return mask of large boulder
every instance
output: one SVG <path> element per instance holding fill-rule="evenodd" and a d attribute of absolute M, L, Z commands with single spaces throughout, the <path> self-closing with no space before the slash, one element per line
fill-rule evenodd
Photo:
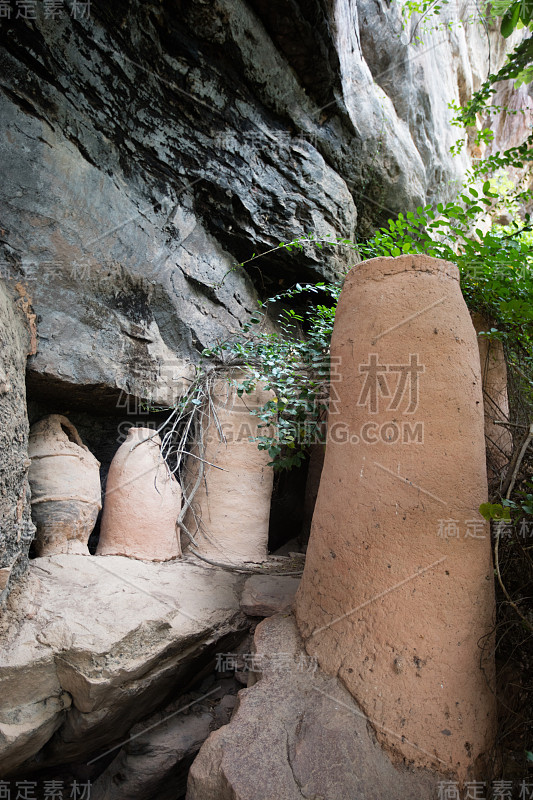
<path fill-rule="evenodd" d="M 268 618 L 257 627 L 254 640 L 256 661 L 263 671 L 260 680 L 251 687 L 240 692 L 238 706 L 229 724 L 212 733 L 202 747 L 189 772 L 187 800 L 266 800 L 303 800 L 307 798 L 386 800 L 415 797 L 421 800 L 434 800 L 437 796 L 437 779 L 429 773 L 404 766 L 395 767 L 377 742 L 367 718 L 340 680 L 322 673 L 306 653 L 292 616 L 285 614 Z"/>
<path fill-rule="evenodd" d="M 253 575 L 245 581 L 241 599 L 241 608 L 248 616 L 257 617 L 268 617 L 280 612 L 291 610 L 294 601 L 294 597 L 300 581 L 300 577 L 277 575 Z"/>
<path fill-rule="evenodd" d="M 203 663 L 214 657 L 216 647 L 223 649 L 247 624 L 239 608 L 239 576 L 206 566 L 197 566 L 186 559 L 165 563 L 144 562 L 117 556 L 58 555 L 34 560 L 3 619 L 3 646 L 0 662 L 0 773 L 5 774 L 86 759 L 121 740 L 135 722 L 160 707 L 171 694 L 177 695 Z"/>

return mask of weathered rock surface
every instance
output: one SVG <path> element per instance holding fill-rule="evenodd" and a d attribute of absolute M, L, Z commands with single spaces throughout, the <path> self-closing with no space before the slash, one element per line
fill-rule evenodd
<path fill-rule="evenodd" d="M 12 773 L 48 743 L 37 759 L 26 764 L 27 769 L 64 763 L 94 754 L 122 739 L 133 724 L 163 704 L 192 678 L 203 659 L 214 657 L 214 647 L 245 627 L 246 622 L 239 610 L 239 578 L 227 572 L 191 563 L 186 559 L 169 563 L 148 563 L 116 556 L 99 557 L 70 555 L 59 555 L 33 560 L 26 578 L 10 601 L 13 608 L 3 618 L 3 647 L 0 659 L 0 774 Z"/>
<path fill-rule="evenodd" d="M 173 800 L 184 795 L 187 779 L 187 771 L 193 758 L 211 731 L 229 722 L 236 699 L 235 695 L 224 693 L 224 683 L 233 689 L 234 681 L 226 679 L 205 692 L 187 694 L 131 729 L 129 739 L 113 761 L 91 786 L 91 800 Z"/>
<path fill-rule="evenodd" d="M 250 616 L 267 617 L 290 609 L 292 605 L 296 591 L 300 582 L 300 577 L 266 575 L 253 575 L 245 581 L 241 601 L 241 608 L 245 614 Z M 305 560 L 302 559 L 302 567 Z"/>
<path fill-rule="evenodd" d="M 312 244 L 292 253 L 280 251 L 242 269 L 234 263 L 305 233 L 350 235 L 395 211 L 406 210 L 431 195 L 447 196 L 466 165 L 466 158 L 450 159 L 449 101 L 466 99 L 484 76 L 489 44 L 483 24 L 459 25 L 469 11 L 453 2 L 442 11 L 452 28 L 426 34 L 421 44 L 405 44 L 398 6 L 381 0 L 340 0 L 328 6 L 319 0 L 286 3 L 242 0 L 192 1 L 176 9 L 139 2 L 92 0 L 89 15 L 75 19 L 66 11 L 46 19 L 43 4 L 36 4 L 35 19 L 2 18 L 0 113 L 7 132 L 0 143 L 4 180 L 1 256 L 3 275 L 29 284 L 38 316 L 39 350 L 31 362 L 31 389 L 74 397 L 80 402 L 115 402 L 119 391 L 167 404 L 181 389 L 199 350 L 241 327 L 255 307 L 255 296 L 306 277 L 330 276 L 350 261 L 344 251 L 316 251 Z M 502 57 L 491 40 L 492 67 Z"/>
<path fill-rule="evenodd" d="M 404 767 L 394 767 L 376 740 L 366 717 L 338 679 L 326 675 L 310 666 L 292 616 L 278 615 L 261 622 L 256 630 L 255 645 L 257 657 L 265 657 L 262 676 L 258 683 L 238 694 L 239 702 L 230 724 L 211 734 L 202 747 L 189 772 L 187 800 L 302 800 L 306 798 L 392 800 L 415 797 L 419 800 L 432 800 L 437 797 L 437 778 L 422 770 L 414 771 Z M 286 656 L 285 661 L 274 661 L 276 655 Z"/>
<path fill-rule="evenodd" d="M 135 726 L 130 733 L 136 738 L 124 748 L 112 764 L 91 788 L 91 797 L 95 800 L 144 800 L 148 798 L 160 800 L 175 800 L 184 782 L 184 760 L 195 754 L 209 734 L 213 720 L 212 715 L 208 710 L 203 709 L 198 713 L 186 716 L 176 716 L 159 725 L 152 731 L 142 734 L 142 726 Z M 151 717 L 147 724 L 158 724 Z"/>
<path fill-rule="evenodd" d="M 28 319 L 20 305 L 21 298 L 0 279 L 0 605 L 5 598 L 11 584 L 26 568 L 28 551 L 35 529 L 31 521 L 29 498 L 28 471 L 30 464 L 27 454 L 29 429 L 26 405 L 25 378 L 26 360 L 31 348 L 31 335 Z"/>
<path fill-rule="evenodd" d="M 531 83 L 522 85 L 517 90 L 513 80 L 499 82 L 496 86 L 496 91 L 492 103 L 501 109 L 500 113 L 492 116 L 487 121 L 487 125 L 493 134 L 494 138 L 487 146 L 485 155 L 489 156 L 512 147 L 520 146 L 530 134 L 533 124 L 533 88 Z M 528 171 L 526 162 L 523 168 L 511 167 L 506 170 L 516 185 L 531 189 L 533 179 Z M 521 215 L 532 212 L 532 203 L 526 199 L 526 204 L 521 210 Z M 512 221 L 510 215 L 505 214 L 501 224 L 508 224 Z"/>

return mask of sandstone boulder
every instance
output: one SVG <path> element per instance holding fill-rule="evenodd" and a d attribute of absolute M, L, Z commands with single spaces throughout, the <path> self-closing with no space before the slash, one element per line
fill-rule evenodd
<path fill-rule="evenodd" d="M 185 560 L 162 563 L 148 563 L 117 556 L 102 558 L 94 556 L 58 555 L 32 561 L 28 576 L 3 619 L 3 647 L 0 659 L 0 774 L 11 774 L 29 768 L 28 761 L 48 742 L 45 749 L 32 762 L 32 768 L 66 763 L 96 754 L 119 741 L 137 721 L 161 706 L 168 695 L 178 695 L 203 662 L 213 658 L 217 649 L 228 649 L 247 623 L 239 608 L 239 576 Z"/>
<path fill-rule="evenodd" d="M 216 683 L 211 689 L 186 694 L 131 729 L 127 741 L 110 764 L 91 786 L 91 800 L 174 800 L 185 793 L 188 769 L 193 758 L 211 731 L 228 722 L 236 697 L 231 694 L 223 694 L 229 688 L 234 689 L 231 678 Z"/>
<path fill-rule="evenodd" d="M 415 797 L 419 800 L 434 800 L 437 796 L 437 779 L 425 771 L 394 766 L 376 741 L 366 716 L 337 678 L 324 675 L 310 660 L 304 649 L 292 617 L 277 615 L 261 622 L 255 633 L 256 658 L 264 661 L 262 677 L 255 685 L 240 692 L 238 706 L 229 724 L 212 733 L 202 747 L 189 772 L 187 800 L 303 800 L 308 798 L 386 800 Z"/>
<path fill-rule="evenodd" d="M 300 577 L 268 575 L 253 575 L 245 581 L 241 601 L 241 608 L 247 616 L 267 617 L 290 609 L 294 601 L 294 597 L 300 581 Z"/>

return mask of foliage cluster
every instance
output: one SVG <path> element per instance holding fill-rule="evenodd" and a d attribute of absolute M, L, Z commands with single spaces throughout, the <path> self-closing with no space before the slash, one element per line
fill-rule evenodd
<path fill-rule="evenodd" d="M 322 283 L 299 285 L 259 303 L 259 311 L 243 329 L 244 336 L 221 342 L 203 352 L 204 356 L 230 368 L 234 366 L 245 366 L 245 377 L 236 384 L 239 396 L 252 391 L 258 383 L 274 391 L 276 398 L 257 410 L 262 432 L 256 439 L 259 449 L 267 450 L 275 469 L 289 469 L 302 463 L 309 443 L 326 441 L 324 421 L 327 411 L 329 372 L 329 350 L 336 305 L 341 285 Z M 330 303 L 318 302 L 299 313 L 293 308 L 284 307 L 278 312 L 275 326 L 269 325 L 266 313 L 270 305 L 282 304 L 307 295 L 321 296 Z M 300 241 L 284 245 L 289 248 L 303 246 Z"/>

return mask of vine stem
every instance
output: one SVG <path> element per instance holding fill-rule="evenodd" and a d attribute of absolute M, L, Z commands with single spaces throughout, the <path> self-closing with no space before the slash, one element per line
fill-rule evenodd
<path fill-rule="evenodd" d="M 257 574 L 279 576 L 300 576 L 303 574 L 303 570 L 291 572 L 276 572 L 260 567 L 247 567 L 244 565 L 235 565 L 225 562 L 221 562 L 209 559 L 202 555 L 192 547 L 189 547 L 188 552 L 192 553 L 197 558 L 209 564 L 223 569 L 227 571 L 237 572 L 249 574 Z"/>

